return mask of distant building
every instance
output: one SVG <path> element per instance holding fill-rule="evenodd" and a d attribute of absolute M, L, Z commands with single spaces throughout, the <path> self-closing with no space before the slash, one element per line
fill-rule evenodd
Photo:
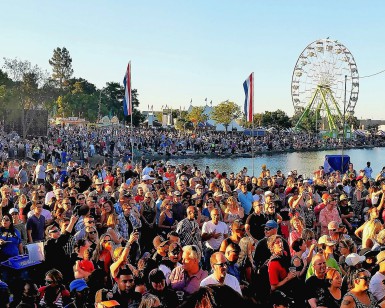
<path fill-rule="evenodd" d="M 363 119 L 359 120 L 361 130 L 362 129 L 367 129 L 371 127 L 376 127 L 380 125 L 385 125 L 385 120 L 378 120 L 366 119 Z"/>

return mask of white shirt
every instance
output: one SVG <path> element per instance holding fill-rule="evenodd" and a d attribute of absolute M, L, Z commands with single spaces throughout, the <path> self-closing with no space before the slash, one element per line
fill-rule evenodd
<path fill-rule="evenodd" d="M 208 248 L 215 250 L 218 250 L 224 238 L 224 234 L 228 234 L 228 228 L 227 224 L 221 221 L 220 220 L 216 226 L 211 220 L 204 223 L 202 229 L 202 234 L 204 233 L 209 234 L 214 232 L 215 230 L 215 233 L 221 233 L 221 234 L 217 239 L 213 238 L 208 239 L 205 244 Z"/>
<path fill-rule="evenodd" d="M 239 283 L 235 276 L 232 275 L 227 273 L 224 280 L 223 284 L 228 286 L 230 287 L 237 292 L 242 296 L 242 291 L 241 291 Z M 201 281 L 200 286 L 201 287 L 207 286 L 209 285 L 220 284 L 218 280 L 217 281 L 213 274 L 210 275 Z"/>
<path fill-rule="evenodd" d="M 169 286 L 170 284 L 169 276 L 170 276 L 172 269 L 171 269 L 165 265 L 164 264 L 160 264 L 162 265 L 159 265 L 159 270 L 161 270 L 165 276 L 166 280 L 166 285 Z M 178 261 L 176 265 L 177 266 L 181 266 L 182 264 L 181 265 Z"/>
<path fill-rule="evenodd" d="M 385 286 L 383 283 L 383 282 L 385 279 L 385 275 L 379 272 L 376 272 L 374 276 L 371 278 L 369 286 L 369 291 L 373 294 L 375 298 L 379 301 L 385 297 Z"/>

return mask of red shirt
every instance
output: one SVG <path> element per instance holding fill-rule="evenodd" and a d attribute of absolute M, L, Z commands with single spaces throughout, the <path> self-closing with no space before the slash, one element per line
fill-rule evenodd
<path fill-rule="evenodd" d="M 111 175 L 107 176 L 105 178 L 105 186 L 112 186 L 113 188 L 114 184 L 114 177 Z"/>
<path fill-rule="evenodd" d="M 269 262 L 268 268 L 269 280 L 271 285 L 276 285 L 281 281 L 285 279 L 288 274 L 287 270 L 283 267 L 282 266 L 279 261 L 274 261 Z"/>
<path fill-rule="evenodd" d="M 136 195 L 134 198 L 134 200 L 137 202 L 135 203 L 139 203 L 144 200 L 144 195 Z"/>

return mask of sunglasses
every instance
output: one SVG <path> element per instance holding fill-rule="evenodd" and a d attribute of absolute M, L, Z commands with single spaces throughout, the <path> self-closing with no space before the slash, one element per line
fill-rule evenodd
<path fill-rule="evenodd" d="M 103 240 L 103 243 L 107 243 L 111 242 L 111 240 Z"/>
<path fill-rule="evenodd" d="M 215 263 L 212 265 L 216 265 L 222 267 L 220 268 L 227 267 L 227 263 L 225 262 L 223 263 Z"/>
<path fill-rule="evenodd" d="M 95 223 L 95 220 L 92 220 L 87 222 L 90 223 L 88 224 Z"/>
<path fill-rule="evenodd" d="M 53 280 L 46 280 L 44 281 L 48 284 L 52 284 L 53 282 Z"/>
<path fill-rule="evenodd" d="M 78 200 L 84 200 L 86 198 L 84 197 L 79 197 Z"/>
<path fill-rule="evenodd" d="M 367 282 L 369 282 L 371 278 L 370 276 L 361 276 L 363 277 L 358 277 L 356 278 L 361 280 L 362 279 L 366 281 Z"/>
<path fill-rule="evenodd" d="M 2 218 L 3 221 L 10 221 L 10 219 L 6 218 Z"/>
<path fill-rule="evenodd" d="M 269 231 L 273 229 L 274 228 L 265 227 L 264 229 L 265 231 Z"/>
<path fill-rule="evenodd" d="M 90 231 L 92 232 L 87 232 L 92 235 L 92 234 L 96 234 L 98 232 L 94 231 Z"/>

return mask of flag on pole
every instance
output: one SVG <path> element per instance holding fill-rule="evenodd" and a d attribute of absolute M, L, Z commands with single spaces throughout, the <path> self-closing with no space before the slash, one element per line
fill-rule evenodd
<path fill-rule="evenodd" d="M 252 122 L 253 120 L 253 113 L 254 93 L 254 73 L 251 73 L 249 77 L 247 78 L 243 84 L 244 89 L 245 93 L 244 112 L 246 116 L 246 121 L 248 122 Z"/>
<path fill-rule="evenodd" d="M 124 78 L 123 82 L 124 86 L 125 94 L 123 100 L 123 107 L 124 115 L 127 116 L 132 114 L 132 105 L 131 86 L 131 60 L 128 64 L 126 72 Z"/>

